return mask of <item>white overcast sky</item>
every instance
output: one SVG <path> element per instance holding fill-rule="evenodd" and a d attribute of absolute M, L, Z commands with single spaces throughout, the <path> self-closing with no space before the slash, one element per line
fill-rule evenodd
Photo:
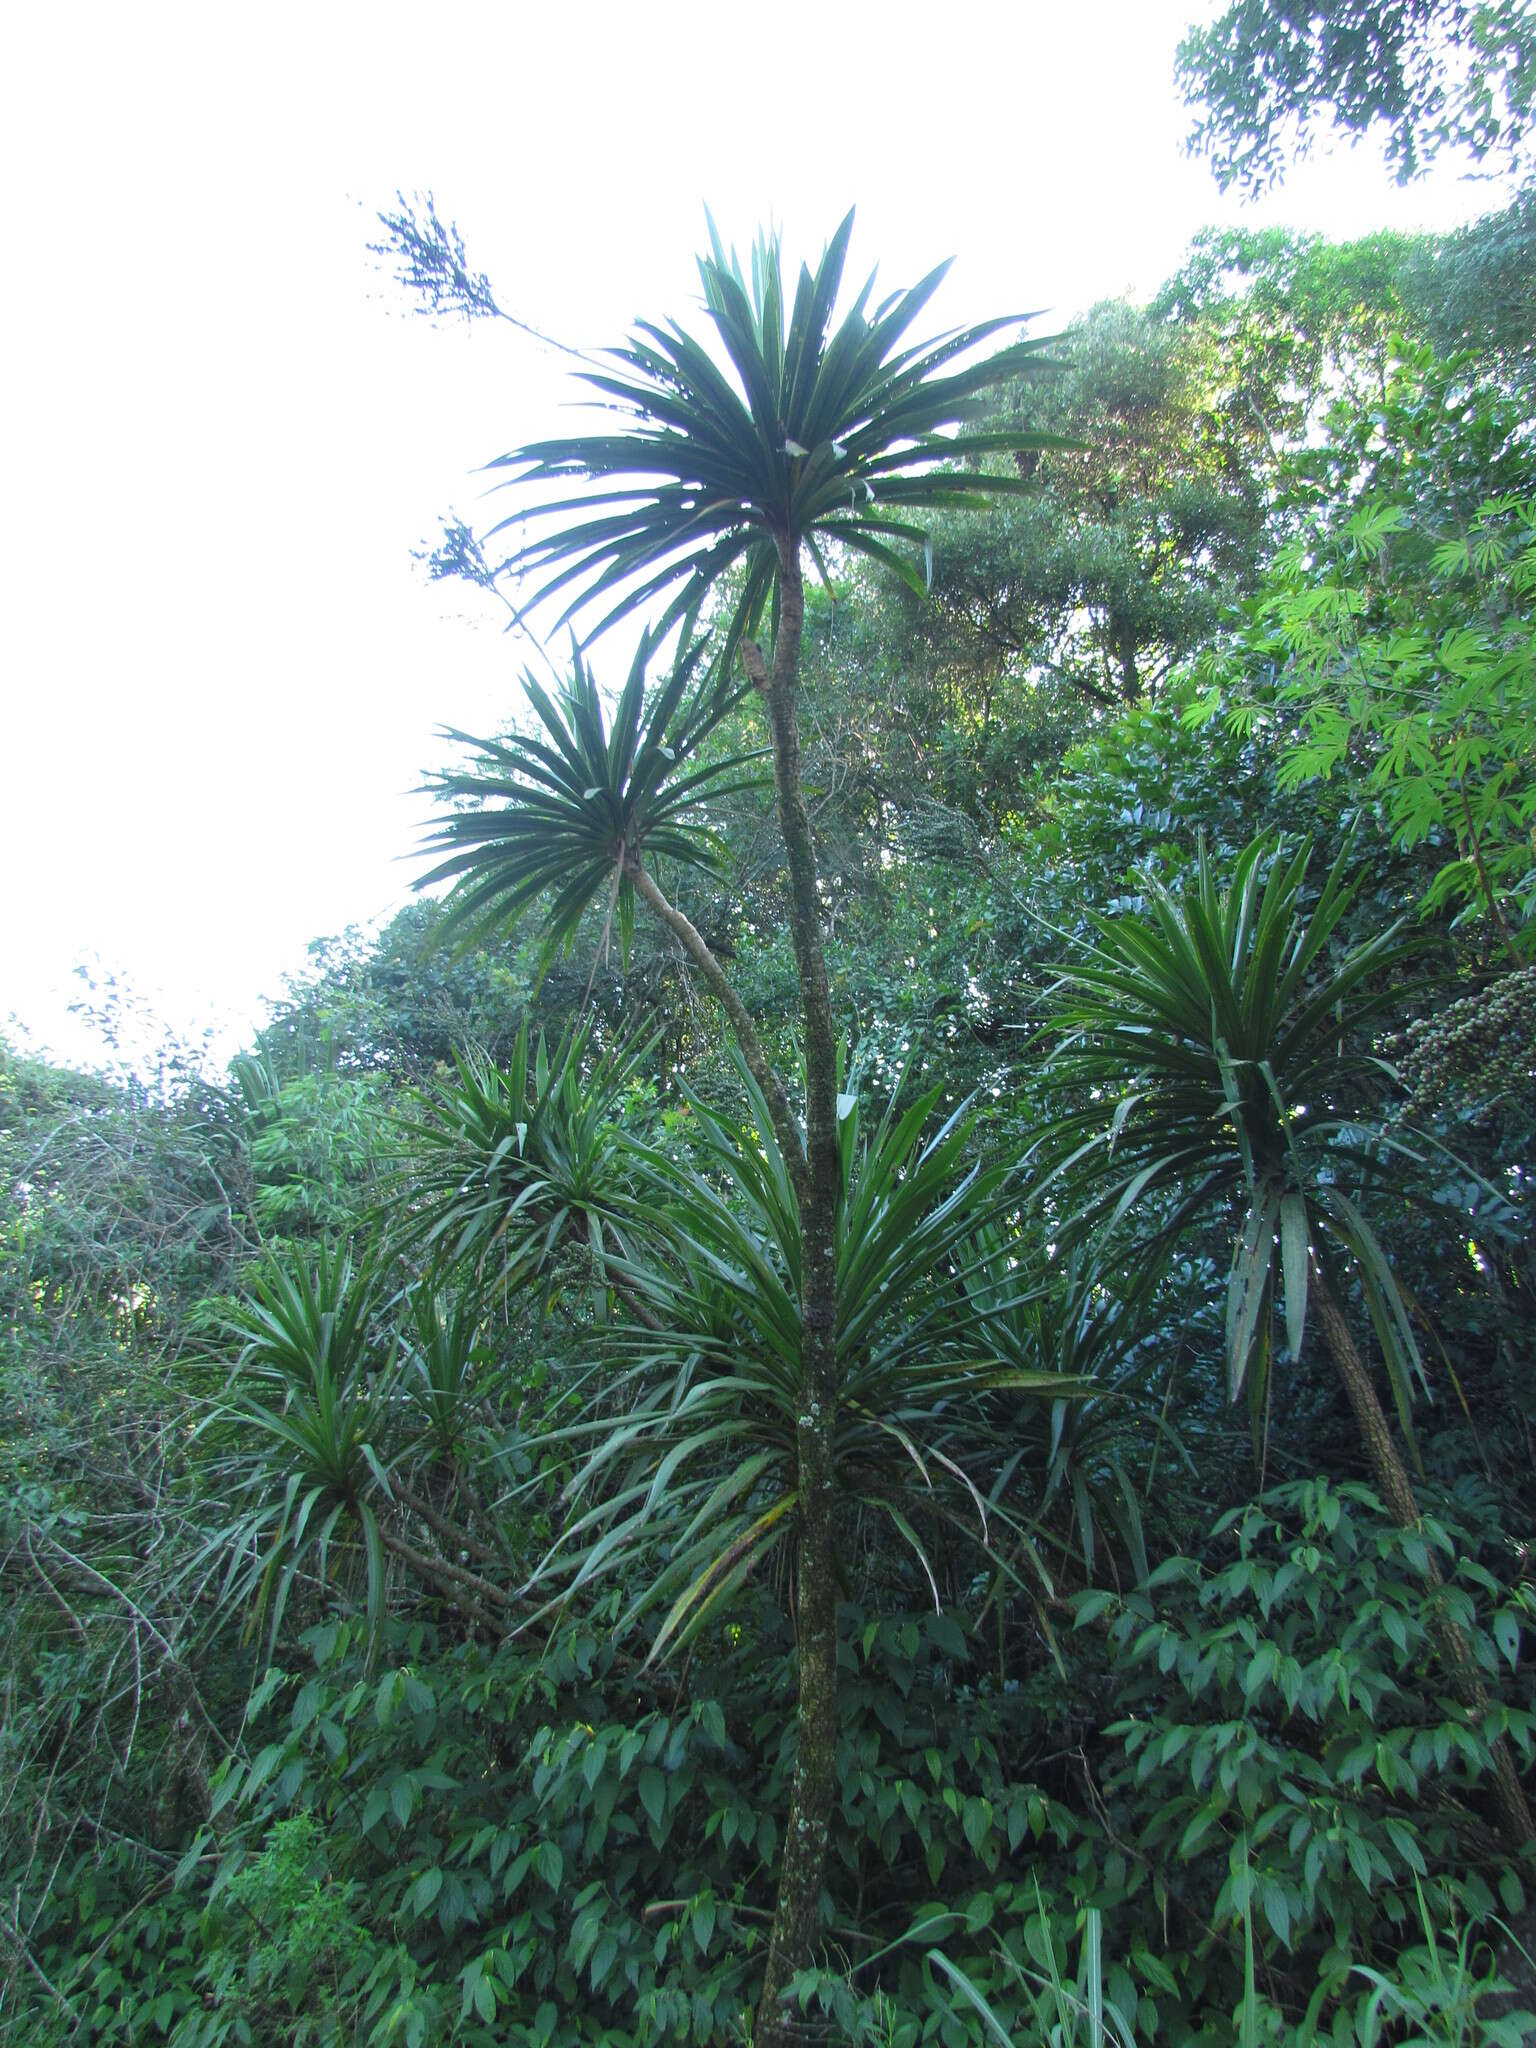
<path fill-rule="evenodd" d="M 634 315 L 691 314 L 704 202 L 735 240 L 772 214 L 794 251 L 814 254 L 850 202 L 860 209 L 851 267 L 896 285 L 955 255 L 935 321 L 1044 307 L 1048 328 L 1103 296 L 1154 289 L 1199 226 L 1241 212 L 1179 148 L 1188 120 L 1171 84 L 1177 38 L 1211 0 L 952 0 L 945 6 L 786 0 L 766 11 L 737 4 L 397 7 L 153 5 L 9 6 L 0 17 L 0 159 L 10 206 L 5 273 L 0 737 L 0 1031 L 79 1060 L 92 1050 L 68 1012 L 79 962 L 122 977 L 170 1028 L 236 1049 L 316 937 L 385 915 L 408 897 L 421 772 L 445 759 L 437 726 L 492 731 L 514 708 L 521 652 L 453 586 L 428 586 L 409 558 L 447 508 L 483 517 L 478 463 L 551 425 L 564 371 L 501 325 L 435 327 L 411 315 L 365 252 L 375 213 L 399 188 L 433 190 L 509 310 L 577 344 L 618 340 Z M 1446 173 L 1401 193 L 1364 150 L 1312 164 L 1251 216 L 1349 235 L 1380 226 L 1445 227 L 1484 209 L 1497 196 Z"/>

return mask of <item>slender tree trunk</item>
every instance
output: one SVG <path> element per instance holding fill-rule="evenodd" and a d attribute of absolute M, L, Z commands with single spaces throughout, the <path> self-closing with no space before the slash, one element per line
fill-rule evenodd
<path fill-rule="evenodd" d="M 471 1532 L 439 1510 L 432 1501 L 410 1488 L 396 1472 L 390 1479 L 391 1492 L 409 1510 L 420 1517 L 451 1550 L 462 1550 L 483 1564 L 494 1565 L 501 1562 L 496 1553 Z"/>
<path fill-rule="evenodd" d="M 1142 687 L 1137 661 L 1136 638 L 1130 624 L 1117 620 L 1111 612 L 1109 624 L 1111 641 L 1120 674 L 1120 695 L 1124 704 L 1133 705 L 1141 699 Z"/>
<path fill-rule="evenodd" d="M 1487 870 L 1472 811 L 1464 777 L 1460 777 L 1458 787 L 1467 833 L 1467 843 L 1472 854 L 1485 905 L 1505 948 L 1518 967 L 1521 963 L 1520 953 L 1502 910 Z"/>
<path fill-rule="evenodd" d="M 1336 1295 L 1314 1255 L 1311 1290 L 1323 1337 L 1350 1401 L 1378 1490 L 1394 1519 L 1403 1529 L 1417 1528 L 1421 1517 L 1410 1478 Z M 1500 1735 L 1491 1744 L 1494 1772 L 1492 1796 L 1501 1831 L 1510 1849 L 1518 1850 L 1536 1838 L 1536 1828 L 1507 1743 Z M 1467 1711 L 1481 1719 L 1490 1704 L 1478 1667 L 1462 1630 L 1439 1610 L 1433 1627 L 1457 1694 Z M 1444 1582 L 1434 1552 L 1429 1549 L 1427 1575 L 1431 1588 L 1438 1592 Z"/>
<path fill-rule="evenodd" d="M 782 1996 L 791 1975 L 810 1961 L 819 1929 L 820 1895 L 836 1792 L 838 1564 L 833 1484 L 833 1453 L 837 1398 L 835 1224 L 840 1172 L 836 1114 L 836 1044 L 822 941 L 820 899 L 813 841 L 801 785 L 796 695 L 804 602 L 798 545 L 780 539 L 780 613 L 771 671 L 758 675 L 772 742 L 778 815 L 787 855 L 792 936 L 800 985 L 805 1035 L 807 1185 L 800 1204 L 802 1267 L 802 1394 L 797 1426 L 798 1495 L 797 1630 L 799 1673 L 797 1753 L 769 1954 L 754 2030 L 754 2048 L 778 2048 L 792 2038 L 792 2018 Z"/>
<path fill-rule="evenodd" d="M 628 856 L 624 868 L 640 897 L 679 939 L 704 974 L 706 982 L 726 1010 L 747 1065 L 767 1101 L 777 1141 L 792 1180 L 803 1201 L 807 1190 L 806 1160 L 798 1130 L 780 1079 L 764 1053 L 751 1017 L 707 943 L 686 915 L 670 903 L 642 863 Z"/>

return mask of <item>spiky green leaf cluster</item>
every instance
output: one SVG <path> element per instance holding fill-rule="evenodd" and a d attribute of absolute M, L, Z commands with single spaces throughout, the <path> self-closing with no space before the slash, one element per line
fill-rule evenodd
<path fill-rule="evenodd" d="M 1167 1248 L 1200 1216 L 1225 1209 L 1237 1218 L 1227 1298 L 1226 1346 L 1233 1399 L 1254 1367 L 1252 1395 L 1260 1397 L 1267 1372 L 1271 1307 L 1283 1302 L 1288 1348 L 1297 1356 L 1304 1334 L 1309 1268 L 1321 1232 L 1339 1243 L 1359 1272 L 1407 1430 L 1411 1379 L 1423 1369 L 1401 1289 L 1350 1185 L 1391 1169 L 1393 1148 L 1366 1148 L 1360 1135 L 1379 1091 L 1380 1066 L 1371 1049 L 1371 1028 L 1400 1001 L 1404 948 L 1397 925 L 1345 950 L 1336 939 L 1356 886 L 1345 882 L 1347 848 L 1308 907 L 1309 844 L 1288 857 L 1264 836 L 1246 847 L 1223 888 L 1202 846 L 1193 882 L 1181 895 L 1146 881 L 1146 917 L 1097 918 L 1098 948 L 1063 974 L 1055 1015 L 1067 1038 L 1060 1067 L 1090 1099 L 1052 1134 L 1073 1141 L 1057 1170 L 1078 1197 L 1069 1232 L 1154 1216 L 1153 1244 Z"/>
<path fill-rule="evenodd" d="M 477 739 L 453 730 L 447 736 L 474 750 L 474 765 L 437 774 L 426 787 L 446 805 L 425 844 L 443 857 L 416 885 L 421 888 L 452 882 L 448 926 L 480 931 L 509 923 L 543 894 L 550 898 L 544 928 L 549 951 L 570 942 L 588 905 L 606 896 L 610 924 L 616 918 L 626 957 L 633 926 L 634 889 L 628 866 L 665 859 L 685 867 L 714 871 L 724 858 L 724 843 L 698 814 L 708 803 L 757 783 L 744 755 L 689 768 L 690 759 L 733 704 L 729 693 L 707 686 L 691 689 L 699 663 L 697 646 L 677 660 L 659 693 L 646 704 L 646 667 L 656 643 L 645 635 L 609 721 L 593 671 L 575 648 L 566 686 L 552 696 L 528 673 L 522 687 L 543 731 L 498 740 Z"/>
<path fill-rule="evenodd" d="M 669 618 L 696 614 L 706 594 L 734 569 L 742 583 L 722 654 L 761 616 L 785 554 L 806 543 L 826 574 L 823 543 L 837 543 L 880 561 L 918 589 L 926 587 L 925 530 L 913 515 L 933 508 L 973 505 L 993 494 L 1027 488 L 1016 471 L 995 476 L 978 465 L 981 457 L 1046 445 L 1049 437 L 1017 429 L 968 430 L 989 411 L 986 393 L 1040 367 L 1041 340 L 1020 340 L 976 360 L 977 353 L 1020 319 L 994 319 L 910 344 L 907 333 L 946 275 L 945 263 L 911 288 L 873 302 L 874 276 L 835 317 L 854 216 L 847 214 L 813 272 L 803 265 L 791 301 L 785 291 L 778 236 L 761 236 L 753 250 L 751 287 L 711 226 L 712 253 L 698 262 L 712 346 L 677 325 L 640 322 L 630 343 L 609 352 L 615 368 L 583 373 L 617 428 L 525 445 L 497 459 L 517 489 L 520 508 L 494 531 L 532 520 L 540 530 L 511 554 L 505 568 L 533 584 L 532 603 L 559 597 L 565 617 L 606 605 L 599 627 L 670 593 Z M 530 504 L 528 487 L 550 486 L 553 495 Z"/>
<path fill-rule="evenodd" d="M 393 1365 L 393 1341 L 378 1338 L 374 1326 L 382 1304 L 381 1277 L 375 1264 L 322 1249 L 313 1259 L 301 1249 L 273 1256 L 253 1274 L 246 1299 L 229 1324 L 241 1348 L 227 1400 L 212 1420 L 233 1420 L 247 1440 L 245 1454 L 236 1460 L 251 1506 L 212 1546 L 227 1555 L 223 1593 L 238 1602 L 253 1598 L 253 1627 L 270 1611 L 270 1639 L 274 1641 L 295 1582 L 305 1568 L 350 1584 L 361 1569 L 370 1634 L 383 1619 L 385 1555 L 375 1496 L 389 1497 L 387 1470 L 380 1448 Z"/>
<path fill-rule="evenodd" d="M 491 1392 L 496 1381 L 493 1349 L 483 1340 L 484 1304 L 479 1289 L 472 1283 L 441 1292 L 423 1281 L 410 1291 L 398 1388 L 407 1409 L 419 1418 L 420 1438 L 432 1457 L 450 1464 L 464 1457 L 475 1428 L 476 1395 Z"/>
<path fill-rule="evenodd" d="M 563 1432 L 581 1459 L 568 1491 L 574 1512 L 539 1577 L 556 1598 L 632 1573 L 625 1626 L 661 1610 L 651 1655 L 685 1642 L 795 1528 L 797 1439 L 810 1401 L 803 1364 L 801 1249 L 797 1201 L 760 1092 L 738 1060 L 752 1118 L 745 1125 L 694 1100 L 699 1165 L 636 1149 L 643 1187 L 667 1225 L 669 1256 L 614 1265 L 647 1312 L 615 1348 L 626 1369 L 597 1414 Z M 841 1098 L 842 1192 L 836 1230 L 838 1383 L 833 1462 L 844 1506 L 884 1522 L 908 1547 L 931 1584 L 923 1522 L 962 1522 L 969 1540 L 987 1544 L 989 1509 L 965 1465 L 989 1438 L 987 1400 L 1001 1393 L 1073 1397 L 1084 1383 L 995 1353 L 967 1295 L 975 1234 L 1007 1201 L 1003 1173 L 970 1158 L 971 1120 L 962 1109 L 928 1135 L 939 1089 L 898 1108 L 894 1095 L 872 1131 L 861 1117 L 855 1090 Z"/>
<path fill-rule="evenodd" d="M 504 1069 L 475 1049 L 456 1056 L 454 1075 L 399 1123 L 404 1150 L 396 1197 L 397 1235 L 402 1247 L 419 1247 L 437 1264 L 505 1282 L 547 1272 L 557 1252 L 573 1241 L 587 1245 L 599 1267 L 625 1241 L 619 1231 L 629 1207 L 623 1199 L 627 1181 L 619 1146 L 617 1102 L 648 1048 L 645 1043 L 596 1052 L 591 1021 L 573 1027 L 552 1052 L 543 1036 L 532 1042 L 526 1016 Z"/>

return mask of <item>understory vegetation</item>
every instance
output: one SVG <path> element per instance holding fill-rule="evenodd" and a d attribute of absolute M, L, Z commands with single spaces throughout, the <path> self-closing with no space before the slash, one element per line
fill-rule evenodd
<path fill-rule="evenodd" d="M 877 304 L 843 275 L 852 219 L 797 281 L 771 240 L 701 261 L 702 306 L 592 365 L 604 430 L 509 455 L 505 532 L 449 527 L 431 561 L 548 627 L 497 736 L 445 739 L 426 866 L 438 884 L 378 934 L 331 941 L 224 1080 L 174 1055 L 149 1079 L 0 1053 L 0 2031 L 13 2042 L 624 2048 L 676 2041 L 940 2044 L 1518 2043 L 1536 2029 L 1536 1562 L 1536 637 L 1530 196 L 1449 238 L 1207 233 L 1150 305 L 1103 304 L 1049 342 L 985 328 L 926 342 L 927 284 Z M 432 207 L 401 201 L 382 244 L 438 309 L 496 320 L 496 297 Z"/>

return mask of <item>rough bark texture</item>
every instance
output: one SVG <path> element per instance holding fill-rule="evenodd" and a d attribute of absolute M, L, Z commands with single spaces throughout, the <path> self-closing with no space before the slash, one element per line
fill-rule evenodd
<path fill-rule="evenodd" d="M 1416 1528 L 1421 1517 L 1412 1484 L 1340 1304 L 1315 1258 L 1312 1269 L 1311 1296 L 1329 1353 L 1342 1380 L 1362 1436 L 1377 1488 L 1395 1521 L 1403 1528 Z M 1506 1740 L 1500 1735 L 1491 1745 L 1494 1768 L 1492 1798 L 1500 1828 L 1508 1847 L 1517 1850 L 1536 1838 L 1536 1828 Z M 1434 1625 L 1446 1665 L 1463 1706 L 1480 1720 L 1490 1705 L 1482 1679 L 1463 1632 L 1441 1612 Z M 1427 1577 L 1433 1590 L 1444 1584 L 1433 1551 L 1429 1553 Z"/>
<path fill-rule="evenodd" d="M 796 691 L 803 620 L 803 588 L 797 543 L 780 540 L 780 614 L 772 667 L 760 683 L 772 742 L 777 808 L 788 864 L 791 925 L 805 1029 L 807 1187 L 801 1198 L 803 1407 L 797 1420 L 798 1504 L 797 1630 L 799 1663 L 797 1755 L 767 1967 L 754 2030 L 754 2048 L 777 2048 L 794 2037 L 794 2015 L 781 1996 L 791 1975 L 811 1960 L 819 1928 L 819 1902 L 834 1800 L 837 1734 L 837 1561 L 833 1484 L 833 1448 L 837 1401 L 835 1223 L 840 1171 L 836 1116 L 836 1045 L 822 942 L 821 909 L 813 841 L 801 787 Z"/>

